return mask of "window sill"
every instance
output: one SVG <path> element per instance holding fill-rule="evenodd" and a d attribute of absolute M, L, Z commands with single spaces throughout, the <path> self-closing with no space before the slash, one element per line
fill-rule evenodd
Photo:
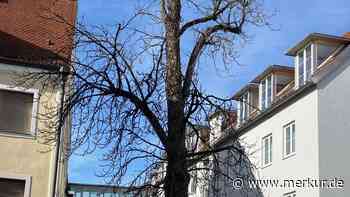
<path fill-rule="evenodd" d="M 283 160 L 289 159 L 290 158 L 296 155 L 295 151 L 294 153 L 290 153 L 289 155 L 284 155 L 282 159 Z"/>
<path fill-rule="evenodd" d="M 34 140 L 35 138 L 36 137 L 32 134 L 26 134 L 16 133 L 12 133 L 8 132 L 0 131 L 0 136 L 3 137 L 19 138 L 26 139 L 30 139 Z"/>
<path fill-rule="evenodd" d="M 270 164 L 263 165 L 262 164 L 261 169 L 264 169 L 272 165 L 272 162 L 268 163 Z"/>

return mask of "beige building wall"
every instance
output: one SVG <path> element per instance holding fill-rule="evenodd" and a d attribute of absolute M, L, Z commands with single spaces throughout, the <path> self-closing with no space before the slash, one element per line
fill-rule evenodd
<path fill-rule="evenodd" d="M 0 178 L 22 177 L 27 180 L 25 185 L 30 189 L 26 191 L 25 197 L 47 197 L 52 196 L 53 183 L 55 163 L 55 150 L 56 148 L 55 143 L 51 143 L 55 133 L 55 130 L 52 124 L 54 120 L 57 116 L 53 115 L 52 110 L 57 108 L 58 104 L 57 100 L 59 94 L 57 90 L 47 91 L 43 92 L 40 88 L 40 84 L 30 87 L 32 89 L 38 89 L 40 97 L 38 105 L 38 116 L 36 119 L 36 123 L 37 127 L 35 133 L 32 135 L 25 136 L 3 132 L 0 132 L 0 155 L 2 158 L 0 164 Z M 0 64 L 0 86 L 8 85 L 9 87 L 19 86 L 14 84 L 20 80 L 20 79 L 18 74 L 24 71 L 24 67 L 19 67 L 11 65 Z M 60 167 L 60 171 L 61 176 L 59 182 L 60 193 L 59 197 L 64 196 L 64 190 L 67 177 L 66 168 L 67 161 Z M 49 107 L 51 116 L 43 118 L 40 114 L 47 114 Z M 50 137 L 51 142 L 47 141 Z M 38 70 L 30 70 L 30 72 Z M 65 141 L 69 140 L 66 137 Z"/>

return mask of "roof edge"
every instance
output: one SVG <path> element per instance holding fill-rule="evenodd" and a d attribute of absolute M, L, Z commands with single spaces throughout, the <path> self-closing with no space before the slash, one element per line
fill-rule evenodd
<path fill-rule="evenodd" d="M 284 54 L 290 56 L 296 56 L 296 53 L 308 43 L 311 41 L 316 40 L 325 40 L 342 43 L 350 43 L 350 38 L 339 36 L 332 35 L 319 33 L 312 33 L 308 35 L 304 38 L 304 39 L 300 41 L 293 47 L 287 50 L 288 51 Z"/>
<path fill-rule="evenodd" d="M 284 109 L 291 104 L 295 102 L 300 98 L 306 95 L 310 92 L 316 89 L 317 85 L 317 84 L 310 82 L 305 85 L 297 90 L 292 93 L 294 94 L 289 95 L 286 99 L 282 100 L 261 113 L 255 118 L 242 125 L 243 126 L 237 129 L 232 129 L 227 133 L 230 133 L 219 140 L 213 146 L 217 147 L 226 142 L 227 140 L 234 139 L 238 138 L 247 132 L 252 128 L 257 126 L 259 124 L 267 119 L 273 115 Z"/>

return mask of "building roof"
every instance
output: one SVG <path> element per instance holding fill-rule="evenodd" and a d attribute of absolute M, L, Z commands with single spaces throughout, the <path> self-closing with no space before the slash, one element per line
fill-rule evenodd
<path fill-rule="evenodd" d="M 103 184 L 93 184 L 77 183 L 69 183 L 69 185 L 72 189 L 75 188 L 89 188 L 93 189 L 100 188 L 107 188 L 113 190 L 125 190 L 130 189 L 129 187 L 125 186 L 119 186 Z"/>
<path fill-rule="evenodd" d="M 60 56 L 52 51 L 35 45 L 31 43 L 14 36 L 1 31 L 0 32 L 0 62 L 4 63 L 13 64 L 24 64 L 24 65 L 29 63 L 39 67 L 43 67 L 47 70 L 53 67 L 47 65 L 54 65 L 56 61 L 60 60 Z"/>
<path fill-rule="evenodd" d="M 294 72 L 294 68 L 292 67 L 280 65 L 270 65 L 260 74 L 254 78 L 254 79 L 245 86 L 235 93 L 232 98 L 238 100 L 242 94 L 251 89 L 258 88 L 259 84 L 262 79 L 268 75 L 273 72 L 280 71 Z"/>
<path fill-rule="evenodd" d="M 350 42 L 346 42 L 345 44 L 340 46 L 320 65 L 318 70 L 316 70 L 312 78 L 312 81 L 307 83 L 298 89 L 294 89 L 294 80 L 287 84 L 279 96 L 272 104 L 267 110 L 263 111 L 258 115 L 250 119 L 237 129 L 233 129 L 220 139 L 216 142 L 215 146 L 219 146 L 225 143 L 229 140 L 234 140 L 254 127 L 298 100 L 304 96 L 311 92 L 317 88 L 317 83 L 325 77 L 336 69 L 342 66 L 348 66 L 350 61 Z"/>
<path fill-rule="evenodd" d="M 233 97 L 235 100 L 239 100 L 242 95 L 243 94 L 249 90 L 252 89 L 258 88 L 259 84 L 257 83 L 248 83 L 247 85 L 242 88 L 237 92 L 233 95 Z"/>
<path fill-rule="evenodd" d="M 53 59 L 58 57 L 68 59 L 70 59 L 73 45 L 73 29 L 75 22 L 77 11 L 77 0 L 11 0 L 11 1 L 0 2 L 0 62 L 10 63 L 11 62 L 31 64 L 53 64 Z"/>
<path fill-rule="evenodd" d="M 293 47 L 289 49 L 288 50 L 286 54 L 287 55 L 292 56 L 296 56 L 297 52 L 304 47 L 310 42 L 316 40 L 320 40 L 328 42 L 343 44 L 345 44 L 350 43 L 350 37 L 346 36 L 346 33 L 343 37 L 331 35 L 318 33 L 311 33 L 305 38 L 301 41 L 299 42 Z"/>
<path fill-rule="evenodd" d="M 211 120 L 215 118 L 220 115 L 224 114 L 225 113 L 226 115 L 230 115 L 232 113 L 236 113 L 236 110 L 217 110 L 215 111 L 208 116 L 209 120 Z"/>
<path fill-rule="evenodd" d="M 271 65 L 267 68 L 253 80 L 252 81 L 251 83 L 260 83 L 260 81 L 268 75 L 272 73 L 272 72 L 281 71 L 294 72 L 294 67 L 279 65 Z"/>
<path fill-rule="evenodd" d="M 289 91 L 283 96 L 271 105 L 267 110 L 263 111 L 258 115 L 251 119 L 250 119 L 246 122 L 240 127 L 238 129 L 230 128 L 230 131 L 224 136 L 223 136 L 217 141 L 216 142 L 214 146 L 217 147 L 225 143 L 229 140 L 234 140 L 238 138 L 249 130 L 280 111 L 291 104 L 295 102 L 300 98 L 307 94 L 316 88 L 316 84 L 311 82 L 308 83 L 302 87 L 296 90 L 292 89 Z"/>

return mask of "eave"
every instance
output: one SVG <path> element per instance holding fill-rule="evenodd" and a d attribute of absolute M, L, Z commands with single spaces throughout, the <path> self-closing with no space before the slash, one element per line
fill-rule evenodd
<path fill-rule="evenodd" d="M 257 116 L 253 119 L 249 120 L 240 127 L 237 129 L 231 129 L 227 132 L 228 134 L 219 139 L 214 145 L 214 147 L 216 147 L 220 146 L 225 143 L 229 140 L 235 140 L 237 139 L 244 134 L 264 121 L 297 101 L 304 96 L 316 89 L 317 85 L 315 83 L 309 82 L 302 87 L 294 91 L 289 95 L 279 101 L 275 103 L 269 108 L 267 110 L 263 111 Z"/>
<path fill-rule="evenodd" d="M 236 100 L 239 100 L 242 95 L 246 92 L 252 89 L 254 89 L 258 88 L 259 84 L 255 83 L 249 83 L 249 84 L 240 89 L 237 93 L 234 94 L 232 98 Z"/>
<path fill-rule="evenodd" d="M 274 72 L 281 71 L 295 72 L 294 71 L 294 67 L 285 66 L 281 65 L 271 65 L 266 69 L 253 80 L 252 83 L 260 83 L 261 80 L 270 74 Z"/>
<path fill-rule="evenodd" d="M 287 50 L 286 55 L 291 56 L 296 56 L 298 51 L 299 51 L 303 48 L 309 43 L 313 41 L 318 40 L 327 42 L 332 43 L 345 44 L 350 43 L 350 38 L 336 36 L 332 35 L 317 33 L 311 33 L 313 34 L 309 34 L 308 36 L 298 43 L 293 47 Z"/>

